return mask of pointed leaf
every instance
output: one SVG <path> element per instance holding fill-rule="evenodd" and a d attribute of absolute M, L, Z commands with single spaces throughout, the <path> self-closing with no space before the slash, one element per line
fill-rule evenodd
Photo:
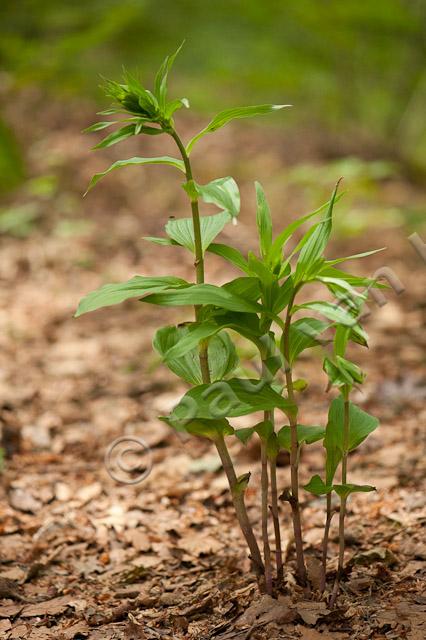
<path fill-rule="evenodd" d="M 184 218 L 182 219 L 173 219 L 168 221 L 165 228 L 168 235 L 172 239 L 178 244 L 184 246 L 195 253 L 194 227 L 192 218 Z M 224 227 L 231 219 L 230 215 L 226 210 L 221 213 L 209 216 L 204 216 L 200 218 L 200 224 L 202 245 L 203 255 L 211 243 Z"/>
<path fill-rule="evenodd" d="M 172 326 L 164 327 L 157 331 L 153 341 L 153 346 L 163 359 L 167 366 L 177 375 L 191 384 L 197 385 L 202 383 L 202 376 L 199 358 L 198 342 L 193 345 L 191 349 L 187 349 L 184 353 L 174 357 L 166 356 L 189 334 L 189 327 L 183 326 Z M 234 344 L 225 332 L 218 333 L 209 340 L 208 346 L 209 368 L 212 381 L 220 380 L 231 373 L 239 363 Z"/>
<path fill-rule="evenodd" d="M 286 413 L 295 411 L 294 404 L 274 391 L 270 386 L 262 380 L 250 380 L 234 378 L 226 381 L 200 385 L 188 391 L 171 413 L 171 419 L 188 420 L 195 418 L 203 418 L 212 419 L 228 417 L 234 417 L 251 414 L 256 411 L 268 411 L 278 408 Z"/>
<path fill-rule="evenodd" d="M 86 295 L 80 302 L 75 317 L 100 308 L 117 304 L 131 298 L 140 298 L 150 293 L 176 288 L 188 286 L 186 281 L 173 276 L 155 277 L 136 276 L 127 282 L 115 284 L 107 284 L 96 290 Z"/>
<path fill-rule="evenodd" d="M 200 132 L 193 137 L 186 146 L 186 150 L 189 155 L 195 143 L 201 138 L 208 133 L 213 132 L 222 127 L 232 120 L 237 119 L 250 117 L 268 114 L 286 107 L 290 107 L 292 105 L 279 105 L 266 104 L 261 105 L 242 107 L 238 107 L 227 109 L 217 114 L 209 124 Z"/>
<path fill-rule="evenodd" d="M 251 438 L 253 436 L 255 432 L 254 427 L 251 427 L 247 428 L 235 429 L 235 435 L 240 441 L 243 445 L 246 445 Z"/>
<path fill-rule="evenodd" d="M 120 160 L 113 163 L 108 169 L 103 172 L 98 173 L 93 176 L 84 195 L 101 179 L 113 170 L 127 166 L 136 165 L 161 164 L 172 166 L 185 173 L 185 169 L 183 161 L 167 156 L 160 157 L 144 158 L 139 157 L 135 157 L 125 160 Z"/>
<path fill-rule="evenodd" d="M 257 205 L 256 216 L 256 220 L 258 231 L 260 244 L 261 254 L 264 258 L 268 256 L 272 243 L 272 221 L 269 206 L 265 196 L 264 190 L 259 182 L 255 183 Z"/>
<path fill-rule="evenodd" d="M 183 46 L 184 42 L 183 41 L 174 54 L 168 55 L 163 62 L 157 74 L 155 79 L 154 92 L 161 110 L 165 110 L 164 109 L 166 105 L 167 85 L 168 74 L 174 62 L 176 57 L 179 53 Z"/>
<path fill-rule="evenodd" d="M 213 243 L 209 245 L 207 250 L 210 252 L 220 256 L 244 272 L 249 274 L 250 270 L 247 261 L 241 253 L 236 249 L 227 245 L 218 243 Z"/>
<path fill-rule="evenodd" d="M 183 421 L 166 416 L 167 417 L 160 417 L 160 419 L 179 432 L 186 432 L 192 435 L 203 437 L 213 441 L 218 437 L 222 436 L 231 435 L 235 432 L 226 419 L 215 419 L 213 420 L 197 418 L 187 421 Z"/>
<path fill-rule="evenodd" d="M 333 487 L 325 484 L 319 475 L 314 475 L 311 479 L 308 484 L 304 485 L 304 489 L 309 492 L 313 494 L 318 496 L 328 494 L 333 490 Z"/>
<path fill-rule="evenodd" d="M 293 307 L 293 313 L 302 309 L 308 309 L 320 313 L 333 322 L 336 322 L 346 326 L 351 327 L 356 324 L 356 320 L 351 313 L 342 307 L 328 302 L 318 301 L 314 301 Z"/>
<path fill-rule="evenodd" d="M 377 490 L 374 486 L 368 485 L 343 484 L 339 485 L 333 485 L 333 490 L 342 498 L 347 498 L 350 494 L 358 492 L 369 492 Z"/>
<path fill-rule="evenodd" d="M 257 313 L 263 309 L 259 304 L 246 300 L 242 297 L 231 292 L 224 287 L 220 287 L 208 284 L 197 284 L 185 288 L 159 293 L 155 293 L 144 298 L 144 302 L 161 305 L 168 306 L 201 305 L 212 305 L 233 311 Z"/>
<path fill-rule="evenodd" d="M 190 189 L 194 187 L 196 191 L 206 204 L 213 204 L 226 211 L 234 218 L 238 216 L 240 209 L 240 194 L 237 184 L 233 178 L 228 176 L 228 177 L 216 179 L 205 185 L 201 185 L 193 183 L 186 188 Z"/>
<path fill-rule="evenodd" d="M 315 318 L 308 317 L 297 320 L 291 324 L 289 334 L 289 363 L 292 365 L 300 353 L 307 349 L 321 344 L 317 337 L 329 327 L 329 324 Z"/>
<path fill-rule="evenodd" d="M 313 443 L 324 438 L 325 434 L 325 428 L 320 426 L 297 425 L 297 439 L 299 445 Z M 284 426 L 279 431 L 277 435 L 280 448 L 290 451 L 291 449 L 291 430 L 289 426 Z"/>

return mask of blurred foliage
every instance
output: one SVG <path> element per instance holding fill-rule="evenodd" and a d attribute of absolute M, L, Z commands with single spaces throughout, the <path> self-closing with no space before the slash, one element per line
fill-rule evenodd
<path fill-rule="evenodd" d="M 426 94 L 425 54 L 426 0 L 377 0 L 370 2 L 355 0 L 300 0 L 289 2 L 278 0 L 217 0 L 213 3 L 190 0 L 36 0 L 2 0 L 0 8 L 0 63 L 11 81 L 12 90 L 26 84 L 48 87 L 55 96 L 71 93 L 100 97 L 97 87 L 99 74 L 118 78 L 122 63 L 145 74 L 157 68 L 161 60 L 185 38 L 187 42 L 177 66 L 176 88 L 189 96 L 196 109 L 213 111 L 237 103 L 289 102 L 295 105 L 284 126 L 306 125 L 321 126 L 325 131 L 344 132 L 364 131 L 389 151 L 396 150 L 413 164 L 426 167 L 426 133 L 423 114 Z M 0 167 L 4 165 L 6 143 L 0 127 Z"/>

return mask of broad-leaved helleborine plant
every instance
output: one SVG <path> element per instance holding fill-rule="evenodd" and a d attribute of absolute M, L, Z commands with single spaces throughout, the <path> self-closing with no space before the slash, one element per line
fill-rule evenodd
<path fill-rule="evenodd" d="M 162 247 L 176 246 L 194 256 L 195 283 L 172 275 L 154 276 L 136 275 L 127 282 L 105 285 L 81 299 L 76 316 L 135 297 L 145 304 L 168 306 L 194 306 L 194 317 L 183 324 L 161 327 L 152 342 L 166 366 L 191 387 L 169 415 L 161 418 L 175 429 L 213 441 L 229 483 L 236 517 L 247 544 L 251 561 L 261 589 L 272 595 L 282 586 L 284 573 L 280 526 L 280 499 L 289 503 L 294 534 L 295 572 L 299 585 L 307 585 L 299 491 L 299 460 L 303 446 L 322 440 L 325 451 L 325 473 L 313 477 L 303 489 L 317 496 L 326 496 L 326 512 L 322 559 L 322 592 L 326 589 L 327 548 L 334 493 L 340 502 L 338 567 L 331 599 L 335 601 L 344 564 L 344 531 L 347 500 L 351 493 L 373 491 L 373 486 L 351 484 L 348 478 L 348 455 L 378 426 L 378 421 L 350 401 L 351 390 L 365 380 L 362 370 L 345 356 L 348 342 L 367 346 L 367 336 L 360 323 L 360 313 L 370 288 L 384 286 L 369 278 L 352 275 L 340 269 L 340 263 L 369 255 L 375 251 L 331 260 L 323 256 L 332 230 L 333 208 L 339 198 L 336 186 L 328 202 L 314 211 L 295 220 L 274 236 L 269 207 L 261 184 L 255 183 L 259 248 L 245 255 L 234 247 L 214 241 L 227 223 L 235 223 L 240 211 L 240 193 L 233 177 L 219 177 L 206 184 L 199 184 L 194 176 L 190 155 L 203 138 L 236 119 L 275 113 L 289 105 L 266 104 L 223 110 L 187 143 L 182 140 L 174 121 L 175 111 L 190 107 L 186 98 L 168 100 L 166 79 L 178 51 L 163 61 L 151 92 L 128 72 L 121 83 L 107 80 L 104 93 L 115 101 L 113 107 L 100 113 L 117 119 L 98 122 L 87 129 L 93 133 L 114 126 L 118 127 L 94 148 L 106 148 L 132 136 L 167 136 L 174 140 L 177 156 L 135 157 L 118 161 L 92 178 L 89 189 L 112 170 L 128 166 L 155 164 L 168 165 L 183 175 L 183 188 L 187 194 L 190 216 L 167 221 L 164 237 L 144 238 Z M 299 399 L 307 383 L 293 378 L 293 369 L 302 352 L 317 345 L 326 345 L 323 367 L 331 386 L 339 392 L 331 402 L 326 426 L 299 423 Z M 252 437 L 260 440 L 261 492 L 261 535 L 259 540 L 246 509 L 245 494 L 250 478 L 249 473 L 238 478 L 226 442 L 233 437 L 245 446 Z M 259 379 L 232 377 L 240 359 L 229 331 L 253 343 L 259 356 Z M 222 286 L 205 283 L 204 264 L 207 253 L 218 255 L 242 273 Z M 290 488 L 277 487 L 277 456 L 281 450 L 290 452 Z M 297 303 L 302 288 L 313 282 L 323 286 L 333 301 L 319 300 Z M 232 426 L 232 418 L 263 412 L 249 428 L 237 429 Z M 220 212 L 210 215 L 200 215 L 201 203 L 215 205 Z M 305 222 L 312 224 L 296 243 L 292 237 Z M 272 523 L 274 541 L 272 554 L 269 535 Z"/>

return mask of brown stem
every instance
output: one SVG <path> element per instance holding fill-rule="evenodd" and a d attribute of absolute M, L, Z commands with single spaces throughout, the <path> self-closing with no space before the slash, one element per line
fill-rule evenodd
<path fill-rule="evenodd" d="M 238 483 L 234 467 L 227 447 L 223 437 L 220 437 L 215 440 L 216 447 L 222 462 L 223 468 L 227 477 L 231 492 L 233 502 L 239 524 L 250 551 L 251 557 L 256 574 L 260 576 L 265 573 L 265 568 L 261 556 L 258 544 L 254 535 L 252 526 L 248 518 L 247 512 L 244 501 L 244 492 L 238 487 Z"/>
<path fill-rule="evenodd" d="M 325 591 L 326 581 L 327 559 L 328 552 L 329 532 L 333 515 L 331 501 L 331 494 L 327 494 L 326 517 L 323 540 L 322 549 L 322 570 L 320 582 L 320 592 L 321 594 Z"/>
<path fill-rule="evenodd" d="M 215 440 L 215 444 L 228 480 L 237 517 L 240 527 L 247 542 L 256 574 L 261 575 L 265 572 L 258 544 L 254 535 L 252 526 L 247 515 L 243 492 L 239 491 L 235 470 L 224 439 L 222 436 Z M 196 195 L 191 195 L 191 209 L 194 231 L 195 260 L 194 265 L 196 273 L 196 280 L 198 284 L 204 283 L 204 259 L 202 244 L 198 198 Z M 203 383 L 210 383 L 211 379 L 210 374 L 208 356 L 208 340 L 201 340 L 199 347 L 200 366 Z M 184 162 L 187 182 L 193 181 L 192 167 L 184 145 L 176 131 L 172 130 L 168 131 L 175 141 Z M 202 306 L 198 305 L 194 306 L 196 321 L 202 320 Z"/>
<path fill-rule="evenodd" d="M 265 576 L 265 586 L 267 594 L 272 595 L 272 574 L 271 553 L 268 532 L 268 519 L 269 515 L 268 502 L 268 491 L 269 487 L 268 474 L 268 464 L 265 439 L 261 438 L 261 489 L 262 533 L 263 548 L 264 554 Z"/>
<path fill-rule="evenodd" d="M 278 503 L 277 476 L 276 470 L 277 466 L 275 457 L 274 459 L 270 459 L 270 469 L 271 491 L 271 512 L 273 521 L 275 541 L 275 551 L 277 574 L 277 579 L 278 583 L 282 583 L 284 577 L 282 548 L 280 526 L 279 520 Z"/>
<path fill-rule="evenodd" d="M 338 565 L 336 577 L 330 602 L 330 606 L 333 607 L 336 601 L 338 595 L 340 583 L 344 568 L 345 534 L 345 522 L 347 497 L 342 496 L 340 500 L 339 525 L 339 548 Z M 341 481 L 343 485 L 347 483 L 347 464 L 349 441 L 350 415 L 349 390 L 347 385 L 343 388 L 344 406 L 343 443 L 342 463 L 341 472 Z"/>
<path fill-rule="evenodd" d="M 291 440 L 290 460 L 291 478 L 291 501 L 293 526 L 296 552 L 297 576 L 301 584 L 305 585 L 307 581 L 307 574 L 304 556 L 301 517 L 299 498 L 299 480 L 298 473 L 299 449 L 297 435 L 297 414 L 292 412 L 289 416 Z M 295 398 L 290 360 L 289 337 L 291 322 L 291 313 L 295 296 L 297 291 L 295 290 L 291 299 L 288 304 L 286 318 L 282 338 L 286 383 L 288 399 L 295 405 Z"/>

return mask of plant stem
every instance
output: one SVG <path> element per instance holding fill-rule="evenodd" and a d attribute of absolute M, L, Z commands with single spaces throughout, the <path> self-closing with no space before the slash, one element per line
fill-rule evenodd
<path fill-rule="evenodd" d="M 324 529 L 324 533 L 322 549 L 322 571 L 320 583 L 320 592 L 321 594 L 325 591 L 326 581 L 327 560 L 328 550 L 329 532 L 333 514 L 332 509 L 331 498 L 331 494 L 327 494 L 326 501 L 326 519 Z"/>
<path fill-rule="evenodd" d="M 345 522 L 347 497 L 342 496 L 340 500 L 339 525 L 339 552 L 337 572 L 330 604 L 332 608 L 336 601 L 339 590 L 340 580 L 342 576 L 344 567 L 345 535 Z M 343 451 L 342 456 L 341 479 L 342 485 L 347 484 L 347 464 L 349 440 L 350 416 L 349 391 L 349 387 L 345 385 L 342 392 L 344 400 L 344 413 L 343 436 Z"/>
<path fill-rule="evenodd" d="M 233 502 L 239 524 L 250 551 L 252 561 L 257 575 L 264 575 L 264 568 L 258 544 L 254 535 L 252 526 L 249 520 L 244 500 L 244 493 L 239 491 L 235 470 L 223 436 L 220 436 L 214 441 L 223 466 L 230 488 Z M 204 258 L 202 244 L 199 207 L 197 195 L 191 195 L 191 210 L 194 232 L 195 260 L 194 264 L 197 284 L 204 284 Z M 200 367 L 203 383 L 210 383 L 211 379 L 208 358 L 208 340 L 201 340 L 199 348 Z M 176 131 L 172 128 L 169 133 L 175 141 L 184 162 L 187 182 L 193 181 L 192 167 L 184 145 Z M 201 305 L 194 306 L 196 321 L 202 321 L 202 309 Z"/>
<path fill-rule="evenodd" d="M 264 555 L 265 575 L 265 586 L 267 594 L 272 595 L 272 574 L 271 553 L 268 532 L 268 519 L 269 515 L 268 502 L 268 491 L 269 487 L 268 474 L 268 464 L 265 439 L 261 438 L 261 495 L 262 527 L 262 535 Z"/>
<path fill-rule="evenodd" d="M 244 492 L 239 489 L 235 471 L 227 446 L 222 435 L 215 440 L 216 447 L 222 462 L 222 465 L 228 480 L 231 491 L 232 499 L 240 527 L 248 545 L 255 571 L 258 576 L 264 575 L 265 570 L 258 545 L 250 522 L 248 518 L 247 512 L 244 501 Z"/>
<path fill-rule="evenodd" d="M 277 579 L 278 583 L 282 583 L 284 577 L 283 562 L 281 537 L 280 526 L 279 522 L 278 501 L 277 478 L 276 467 L 277 469 L 277 462 L 276 457 L 270 460 L 270 469 L 271 491 L 271 511 L 273 520 L 275 541 L 275 551 L 277 574 Z"/>
<path fill-rule="evenodd" d="M 292 515 L 294 534 L 296 552 L 297 576 L 301 584 L 305 585 L 307 581 L 307 575 L 304 557 L 302 531 L 299 497 L 299 476 L 298 472 L 299 454 L 299 449 L 297 435 L 297 414 L 291 413 L 289 417 L 291 438 L 290 462 L 291 472 L 291 495 L 289 500 L 292 511 Z M 295 404 L 295 397 L 293 385 L 292 372 L 289 355 L 290 355 L 289 343 L 291 320 L 291 313 L 295 296 L 297 291 L 295 290 L 288 304 L 286 318 L 282 337 L 282 341 L 286 382 L 288 399 Z"/>

